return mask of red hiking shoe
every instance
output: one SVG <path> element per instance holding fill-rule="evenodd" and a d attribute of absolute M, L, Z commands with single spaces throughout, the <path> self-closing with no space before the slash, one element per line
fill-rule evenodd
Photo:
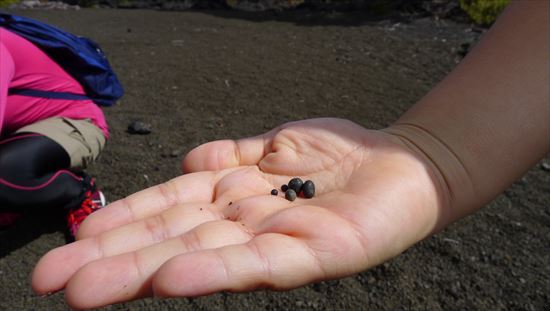
<path fill-rule="evenodd" d="M 81 204 L 75 208 L 70 210 L 67 217 L 67 222 L 70 233 L 75 238 L 81 224 L 89 215 L 98 210 L 106 206 L 106 201 L 105 197 L 102 192 L 96 189 L 86 191 L 85 197 Z"/>

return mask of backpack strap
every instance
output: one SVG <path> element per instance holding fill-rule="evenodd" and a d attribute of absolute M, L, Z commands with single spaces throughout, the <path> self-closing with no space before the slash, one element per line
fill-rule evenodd
<path fill-rule="evenodd" d="M 85 95 L 66 92 L 62 92 L 46 91 L 31 89 L 24 89 L 10 88 L 8 91 L 8 95 L 20 95 L 24 96 L 44 98 L 53 99 L 76 100 L 92 100 L 87 96 Z"/>

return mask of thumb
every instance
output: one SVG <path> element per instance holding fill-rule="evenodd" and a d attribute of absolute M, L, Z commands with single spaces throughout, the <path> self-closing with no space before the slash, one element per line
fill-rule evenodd
<path fill-rule="evenodd" d="M 215 171 L 238 166 L 249 165 L 255 165 L 259 163 L 265 155 L 271 151 L 271 143 L 275 132 L 273 131 L 258 136 L 236 140 L 222 140 L 206 143 L 195 148 L 186 155 L 182 162 L 182 169 L 184 173 L 188 173 L 202 171 Z"/>

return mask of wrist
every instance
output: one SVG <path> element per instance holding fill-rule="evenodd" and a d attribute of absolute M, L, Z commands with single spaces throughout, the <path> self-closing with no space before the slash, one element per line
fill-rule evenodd
<path fill-rule="evenodd" d="M 396 123 L 387 128 L 382 131 L 391 135 L 402 145 L 407 148 L 421 159 L 422 159 L 431 172 L 438 195 L 439 209 L 440 213 L 434 232 L 440 231 L 451 223 L 463 217 L 473 211 L 471 208 L 476 206 L 475 200 L 476 196 L 470 175 L 460 159 L 450 146 L 426 129 L 420 126 L 410 123 Z"/>

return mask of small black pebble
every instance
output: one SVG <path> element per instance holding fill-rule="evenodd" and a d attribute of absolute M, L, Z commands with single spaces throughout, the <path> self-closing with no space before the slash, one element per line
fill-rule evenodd
<path fill-rule="evenodd" d="M 296 193 L 300 193 L 303 183 L 303 181 L 299 178 L 294 178 L 289 181 L 288 186 L 289 188 L 294 190 Z"/>
<path fill-rule="evenodd" d="M 314 183 L 310 180 L 306 180 L 308 181 L 305 181 L 302 187 L 302 193 L 305 198 L 311 198 L 314 196 L 315 192 L 315 187 Z"/>
<path fill-rule="evenodd" d="M 285 198 L 290 201 L 294 201 L 295 200 L 297 196 L 296 192 L 292 189 L 288 189 L 285 194 Z"/>
<path fill-rule="evenodd" d="M 131 134 L 135 134 L 146 135 L 151 133 L 151 125 L 143 122 L 141 121 L 133 121 L 128 125 L 127 132 Z"/>
<path fill-rule="evenodd" d="M 278 190 L 276 189 L 272 189 L 271 191 L 271 195 L 275 195 L 274 196 L 278 195 Z"/>
<path fill-rule="evenodd" d="M 286 192 L 288 189 L 289 188 L 288 185 L 284 184 L 281 186 L 281 190 L 284 192 Z"/>

